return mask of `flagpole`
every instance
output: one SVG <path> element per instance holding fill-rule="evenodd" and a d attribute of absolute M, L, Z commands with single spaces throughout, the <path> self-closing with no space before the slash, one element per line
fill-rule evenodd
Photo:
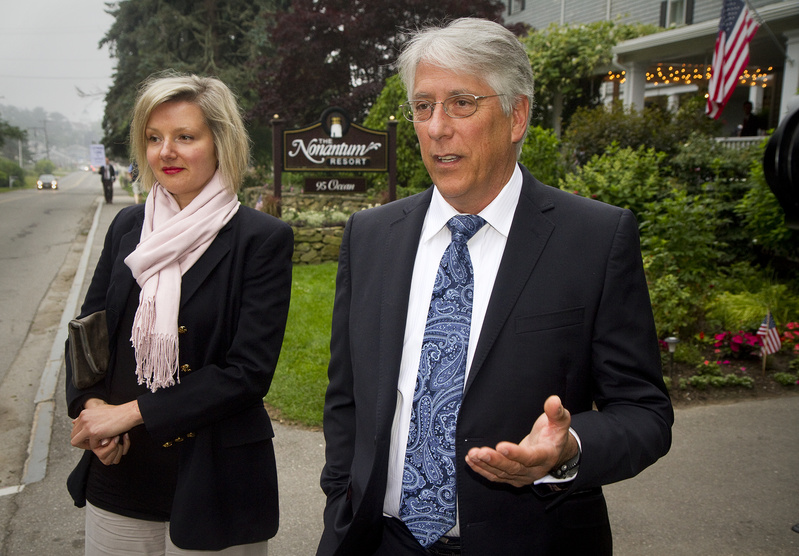
<path fill-rule="evenodd" d="M 794 60 L 788 56 L 787 52 L 777 38 L 770 28 L 760 15 L 755 8 L 751 6 L 749 0 L 745 0 L 746 7 L 753 15 L 761 27 L 764 27 L 777 47 L 777 48 L 783 55 L 786 61 L 792 65 L 794 64 Z"/>
<path fill-rule="evenodd" d="M 761 347 L 762 361 L 762 376 L 765 377 L 766 375 L 766 364 L 768 355 L 766 347 L 766 339 L 767 338 L 763 337 L 763 346 Z M 771 311 L 769 306 L 767 308 L 766 322 L 770 320 Z M 747 4 L 748 4 L 748 0 L 746 0 Z"/>

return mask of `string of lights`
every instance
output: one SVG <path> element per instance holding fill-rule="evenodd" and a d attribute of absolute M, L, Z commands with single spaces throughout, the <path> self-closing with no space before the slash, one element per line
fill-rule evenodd
<path fill-rule="evenodd" d="M 647 84 L 656 85 L 683 84 L 706 82 L 711 78 L 712 69 L 710 65 L 700 64 L 658 64 L 646 73 Z M 766 69 L 760 68 L 746 69 L 739 79 L 739 84 L 743 86 L 758 86 L 765 88 L 773 82 L 773 66 Z M 626 81 L 625 71 L 608 71 L 606 81 L 622 83 Z"/>

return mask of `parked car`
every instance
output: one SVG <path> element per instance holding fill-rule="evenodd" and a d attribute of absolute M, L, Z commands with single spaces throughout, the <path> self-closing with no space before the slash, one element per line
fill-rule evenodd
<path fill-rule="evenodd" d="M 48 189 L 56 190 L 58 187 L 58 180 L 54 175 L 50 174 L 43 174 L 39 176 L 37 183 L 37 187 L 39 190 Z"/>

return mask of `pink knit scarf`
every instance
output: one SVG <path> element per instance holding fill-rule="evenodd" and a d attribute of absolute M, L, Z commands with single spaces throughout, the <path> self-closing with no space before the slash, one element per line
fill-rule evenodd
<path fill-rule="evenodd" d="M 152 391 L 174 385 L 178 362 L 178 317 L 181 294 L 182 275 L 199 259 L 213 241 L 222 227 L 234 216 L 240 205 L 235 194 L 225 188 L 218 170 L 213 177 L 183 211 L 169 192 L 159 182 L 154 185 L 145 203 L 145 217 L 139 245 L 125 260 L 141 288 L 138 308 L 134 320 L 131 339 L 135 352 L 138 383 L 145 384 Z"/>

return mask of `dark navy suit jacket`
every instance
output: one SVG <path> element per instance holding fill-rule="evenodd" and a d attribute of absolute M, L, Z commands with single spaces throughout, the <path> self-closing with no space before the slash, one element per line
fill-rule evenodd
<path fill-rule="evenodd" d="M 669 451 L 673 410 L 663 382 L 658 344 L 641 258 L 637 226 L 633 213 L 541 184 L 523 167 L 523 186 L 476 349 L 459 414 L 456 438 L 459 517 L 463 554 L 606 554 L 611 531 L 600 486 L 633 476 Z M 370 555 L 380 540 L 391 430 L 397 399 L 397 386 L 412 273 L 419 237 L 433 191 L 354 214 L 346 227 L 340 254 L 332 328 L 331 355 L 324 419 L 327 458 L 320 483 L 327 496 L 325 528 L 317 554 Z M 577 477 L 564 491 L 554 492 L 548 487 L 517 488 L 490 482 L 471 471 L 463 459 L 472 446 L 494 446 L 501 441 L 520 442 L 542 412 L 546 397 L 558 394 L 573 417 L 572 426 L 582 440 L 582 458 Z"/>

